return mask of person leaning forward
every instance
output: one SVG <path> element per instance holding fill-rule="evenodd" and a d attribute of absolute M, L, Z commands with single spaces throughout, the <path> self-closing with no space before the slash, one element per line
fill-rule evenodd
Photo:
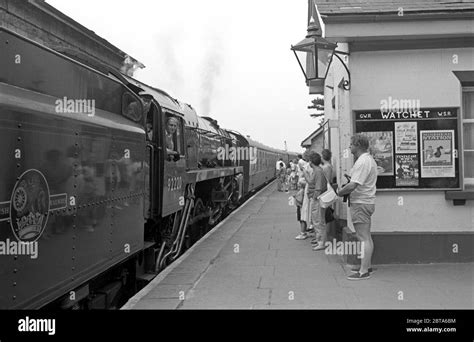
<path fill-rule="evenodd" d="M 362 244 L 361 257 L 361 265 L 359 269 L 352 270 L 354 274 L 348 276 L 348 280 L 358 280 L 369 279 L 372 270 L 371 265 L 371 258 L 374 250 L 374 246 L 370 231 L 371 227 L 371 217 L 375 210 L 377 171 L 377 165 L 374 159 L 368 151 L 369 147 L 369 139 L 364 134 L 357 134 L 352 137 L 350 146 L 351 152 L 357 159 L 352 168 L 350 182 L 338 191 L 338 195 L 342 197 L 350 194 L 350 207 L 351 217 L 356 233 L 357 237 Z"/>
<path fill-rule="evenodd" d="M 167 154 L 175 154 L 179 153 L 175 150 L 174 141 L 174 135 L 177 131 L 178 127 L 178 119 L 174 118 L 175 117 L 170 117 L 167 121 L 166 127 L 165 130 L 165 140 L 167 152 Z"/>

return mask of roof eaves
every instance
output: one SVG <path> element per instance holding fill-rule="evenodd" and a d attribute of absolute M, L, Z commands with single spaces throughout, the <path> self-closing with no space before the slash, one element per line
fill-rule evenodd
<path fill-rule="evenodd" d="M 143 63 L 130 56 L 109 42 L 105 39 L 95 33 L 94 31 L 90 30 L 73 19 L 55 8 L 47 3 L 43 0 L 30 0 L 30 4 L 67 25 L 83 35 L 96 42 L 102 45 L 110 51 L 115 54 L 119 56 L 124 58 L 128 56 L 132 62 L 144 67 Z"/>
<path fill-rule="evenodd" d="M 318 129 L 313 132 L 306 138 L 302 141 L 301 146 L 306 146 L 305 142 L 309 140 L 310 141 L 323 132 L 323 126 L 320 126 Z"/>

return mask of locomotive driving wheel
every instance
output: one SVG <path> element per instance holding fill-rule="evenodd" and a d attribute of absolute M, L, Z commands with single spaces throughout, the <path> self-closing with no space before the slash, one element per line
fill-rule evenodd
<path fill-rule="evenodd" d="M 239 185 L 236 179 L 234 178 L 232 181 L 232 194 L 230 200 L 230 208 L 231 210 L 236 208 L 238 205 L 240 193 L 239 192 Z"/>

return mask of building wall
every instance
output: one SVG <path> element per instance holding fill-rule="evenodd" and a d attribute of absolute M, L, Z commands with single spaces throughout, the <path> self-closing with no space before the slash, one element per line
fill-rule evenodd
<path fill-rule="evenodd" d="M 377 195 L 376 210 L 372 222 L 372 232 L 474 232 L 474 205 L 473 201 L 466 201 L 466 205 L 462 206 L 454 206 L 452 201 L 446 200 L 444 191 L 428 191 L 398 192 L 378 191 Z"/>
<path fill-rule="evenodd" d="M 311 140 L 311 145 L 310 150 L 314 151 L 320 154 L 323 149 L 323 141 L 324 137 L 322 133 L 320 134 Z"/>
<path fill-rule="evenodd" d="M 346 12 L 334 5 L 319 2 L 323 11 L 325 38 L 338 44 L 336 50 L 346 52 L 351 55 L 339 54 L 350 71 L 351 87 L 349 91 L 342 88 L 342 80 L 348 80 L 349 76 L 343 65 L 337 58 L 333 58 L 324 86 L 325 110 L 325 119 L 330 121 L 331 147 L 339 185 L 346 184 L 345 173 L 350 173 L 354 160 L 349 148 L 350 140 L 355 131 L 355 110 L 380 110 L 382 99 L 419 100 L 420 108 L 461 108 L 462 96 L 462 86 L 453 71 L 474 71 L 474 54 L 471 23 L 467 17 L 457 13 L 439 16 L 427 9 L 425 13 L 414 13 L 411 17 L 401 18 L 387 14 L 389 21 L 383 20 L 384 13 L 369 14 L 354 10 L 351 18 L 349 7 Z M 474 200 L 461 201 L 446 200 L 447 193 L 443 190 L 405 189 L 378 189 L 376 209 L 371 222 L 375 249 L 372 259 L 373 264 L 389 263 L 462 262 L 474 261 Z M 339 201 L 335 206 L 343 241 L 356 239 L 350 217 L 350 210 L 345 202 Z M 458 131 L 459 149 L 462 145 L 461 138 L 462 108 L 459 112 Z M 462 173 L 462 159 L 458 169 Z M 361 260 L 353 260 L 356 264 Z"/>
<path fill-rule="evenodd" d="M 419 99 L 421 107 L 461 107 L 461 84 L 451 71 L 456 70 L 474 70 L 474 48 L 458 48 L 454 49 L 385 51 L 373 52 L 359 52 L 351 54 L 352 85 L 350 102 L 352 110 L 380 109 L 380 101 L 390 96 L 395 99 Z M 378 190 L 377 195 L 377 208 L 373 218 L 373 231 L 378 232 L 457 232 L 474 232 L 474 201 L 466 201 L 465 206 L 453 206 L 453 202 L 445 199 L 445 191 L 419 190 L 412 191 L 392 190 Z"/>
<path fill-rule="evenodd" d="M 461 70 L 474 70 L 474 48 L 456 48 L 456 49 L 381 51 L 357 52 L 350 54 L 352 79 L 351 100 L 352 110 L 380 109 L 380 101 L 389 97 L 407 99 L 419 99 L 422 107 L 459 107 L 461 103 L 461 92 L 459 80 L 455 76 L 452 71 Z"/>
<path fill-rule="evenodd" d="M 461 107 L 461 84 L 452 71 L 460 70 L 474 70 L 474 48 L 456 48 L 454 49 L 442 49 L 356 52 L 351 54 L 346 63 L 351 71 L 351 91 L 346 91 L 337 86 L 342 78 L 347 79 L 347 73 L 339 61 L 333 62 L 326 81 L 325 96 L 325 118 L 335 122 L 331 129 L 331 145 L 340 185 L 345 183 L 344 173 L 349 173 L 353 163 L 353 158 L 348 149 L 350 138 L 354 133 L 353 110 L 380 109 L 380 101 L 390 96 L 394 99 L 419 99 L 421 107 Z M 417 232 L 421 233 L 434 232 L 474 232 L 474 201 L 468 200 L 464 206 L 454 206 L 453 201 L 445 200 L 445 191 L 427 190 L 404 191 L 400 190 L 378 190 L 377 195 L 377 208 L 373 218 L 372 231 L 381 233 L 396 232 Z M 352 227 L 345 203 L 338 202 L 336 213 Z M 347 48 L 347 44 L 339 44 L 338 51 Z M 331 104 L 334 97 L 334 109 Z"/>

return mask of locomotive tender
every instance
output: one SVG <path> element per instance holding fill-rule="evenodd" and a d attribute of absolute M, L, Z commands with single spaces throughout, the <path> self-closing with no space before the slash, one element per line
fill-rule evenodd
<path fill-rule="evenodd" d="M 173 98 L 165 92 L 142 83 L 115 70 L 106 73 L 80 63 L 6 29 L 0 27 L 0 150 L 2 157 L 0 175 L 0 309 L 71 308 L 117 308 L 130 295 L 173 261 L 248 195 L 274 178 L 276 161 L 282 157 L 285 162 L 297 156 L 259 144 L 237 132 L 221 128 L 213 118 L 199 116 L 192 107 Z"/>

